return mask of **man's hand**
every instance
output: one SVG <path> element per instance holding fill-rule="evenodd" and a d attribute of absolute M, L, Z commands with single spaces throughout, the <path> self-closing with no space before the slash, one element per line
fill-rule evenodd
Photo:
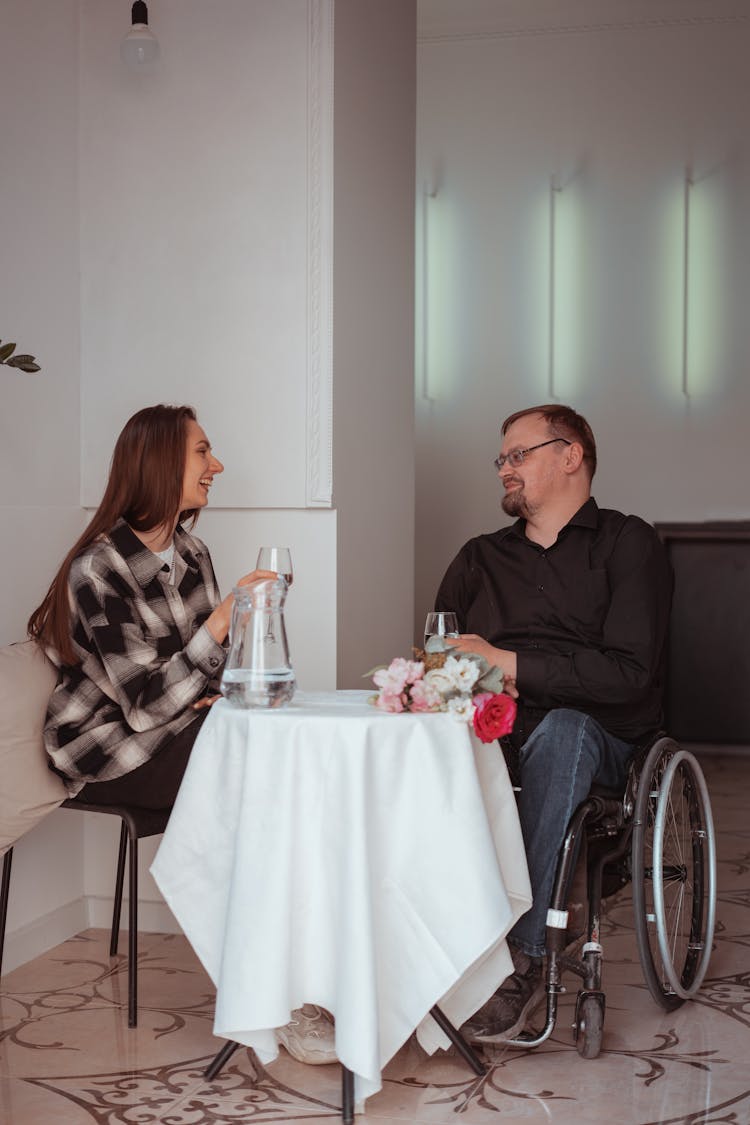
<path fill-rule="evenodd" d="M 503 690 L 513 698 L 518 698 L 518 693 L 516 685 L 517 667 L 517 660 L 515 652 L 494 647 L 481 637 L 475 634 L 461 634 L 459 639 L 444 637 L 446 643 L 460 652 L 468 652 L 475 653 L 484 657 L 490 665 L 498 667 L 503 672 L 504 682 Z"/>

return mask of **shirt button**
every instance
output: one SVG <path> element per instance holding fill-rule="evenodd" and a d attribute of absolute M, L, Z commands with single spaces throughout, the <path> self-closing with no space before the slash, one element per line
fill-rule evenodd
<path fill-rule="evenodd" d="M 543 584 L 539 584 L 537 588 L 539 592 L 543 592 L 545 588 Z"/>
<path fill-rule="evenodd" d="M 220 662 L 218 658 L 216 657 L 212 657 L 209 659 L 209 663 L 212 668 L 216 668 L 219 664 Z"/>

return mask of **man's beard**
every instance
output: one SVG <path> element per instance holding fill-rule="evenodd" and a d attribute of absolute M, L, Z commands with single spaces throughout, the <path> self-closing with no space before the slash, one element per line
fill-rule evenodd
<path fill-rule="evenodd" d="M 522 486 L 506 493 L 502 496 L 501 506 L 506 515 L 516 517 L 527 517 L 529 512 Z"/>

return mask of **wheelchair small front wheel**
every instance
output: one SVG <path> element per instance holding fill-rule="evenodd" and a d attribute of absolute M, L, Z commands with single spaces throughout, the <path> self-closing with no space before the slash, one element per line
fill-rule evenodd
<path fill-rule="evenodd" d="M 604 993 L 599 991 L 581 991 L 578 995 L 576 1007 L 575 1039 L 577 1051 L 581 1057 L 588 1059 L 596 1058 L 600 1053 L 602 1044 L 605 1003 Z"/>
<path fill-rule="evenodd" d="M 672 1010 L 697 992 L 708 968 L 714 929 L 716 884 L 715 842 L 708 791 L 698 761 L 669 738 L 662 738 L 651 749 L 639 779 L 635 805 L 632 843 L 633 895 L 636 933 L 640 958 L 648 988 L 656 1001 L 666 1010 Z"/>

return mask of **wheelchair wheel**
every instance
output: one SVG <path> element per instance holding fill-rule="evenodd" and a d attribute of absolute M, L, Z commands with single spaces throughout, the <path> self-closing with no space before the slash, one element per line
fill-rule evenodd
<path fill-rule="evenodd" d="M 714 930 L 716 882 L 715 844 L 709 797 L 700 766 L 693 755 L 681 749 L 672 739 L 662 738 L 650 749 L 637 786 L 632 841 L 633 893 L 636 933 L 640 958 L 648 988 L 656 1002 L 670 1011 L 697 992 L 708 966 Z"/>
<path fill-rule="evenodd" d="M 578 996 L 576 1008 L 575 1039 L 577 1051 L 581 1057 L 588 1059 L 596 1058 L 600 1054 L 602 1043 L 605 1005 L 604 992 L 589 992 L 581 991 Z"/>

